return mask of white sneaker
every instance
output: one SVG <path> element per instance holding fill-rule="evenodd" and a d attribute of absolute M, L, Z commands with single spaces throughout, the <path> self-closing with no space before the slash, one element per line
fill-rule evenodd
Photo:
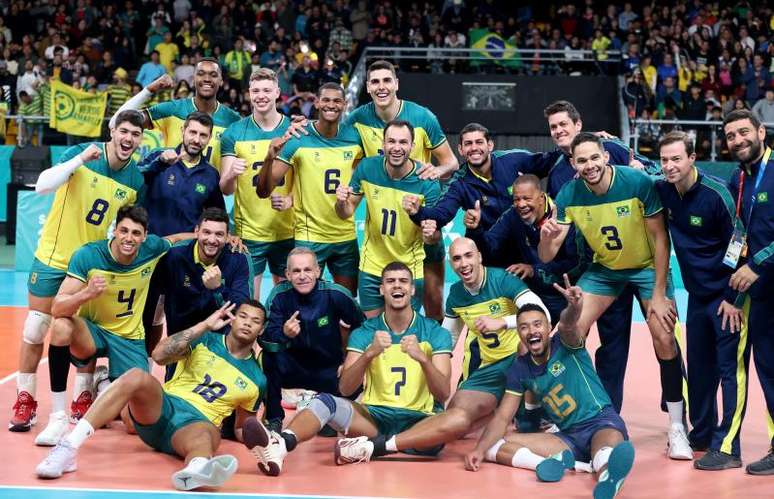
<path fill-rule="evenodd" d="M 61 441 L 51 450 L 49 454 L 36 468 L 36 473 L 39 478 L 60 478 L 64 473 L 77 471 L 77 461 L 76 463 L 77 450 L 69 445 L 66 441 Z"/>
<path fill-rule="evenodd" d="M 374 443 L 364 436 L 353 438 L 346 438 L 338 440 L 334 449 L 335 459 L 335 463 L 339 465 L 364 462 L 369 462 L 374 450 Z"/>
<path fill-rule="evenodd" d="M 50 414 L 48 423 L 45 429 L 36 436 L 34 443 L 40 446 L 54 446 L 58 444 L 61 439 L 66 433 L 69 427 L 69 418 L 64 411 L 58 411 Z"/>
<path fill-rule="evenodd" d="M 677 460 L 693 460 L 693 452 L 683 425 L 672 425 L 668 434 L 668 457 Z"/>
<path fill-rule="evenodd" d="M 248 438 L 248 432 L 243 433 L 245 436 L 245 442 L 252 454 L 256 457 L 259 470 L 266 475 L 271 476 L 278 476 L 281 472 L 283 466 L 284 460 L 288 453 L 284 438 L 276 432 L 270 432 L 259 422 L 257 422 L 258 426 L 254 434 L 253 438 Z M 261 445 L 262 441 L 266 443 L 265 437 L 268 436 L 268 441 L 265 445 Z M 244 422 L 253 421 L 257 421 L 254 417 Z M 264 432 L 263 436 L 259 432 Z"/>
<path fill-rule="evenodd" d="M 211 457 L 199 470 L 193 469 L 190 465 L 183 469 L 176 472 L 172 475 L 172 481 L 173 485 L 176 489 L 185 491 L 195 489 L 201 487 L 220 487 L 238 470 L 238 461 L 234 456 L 228 455 Z"/>

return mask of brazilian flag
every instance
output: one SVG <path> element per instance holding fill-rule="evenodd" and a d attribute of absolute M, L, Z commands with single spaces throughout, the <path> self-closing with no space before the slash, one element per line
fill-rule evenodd
<path fill-rule="evenodd" d="M 491 32 L 486 29 L 473 29 L 469 31 L 470 48 L 479 50 L 473 55 L 483 59 L 474 60 L 470 63 L 475 66 L 482 64 L 484 59 L 502 66 L 512 68 L 518 68 L 523 65 L 516 46 L 510 43 L 499 35 Z"/>

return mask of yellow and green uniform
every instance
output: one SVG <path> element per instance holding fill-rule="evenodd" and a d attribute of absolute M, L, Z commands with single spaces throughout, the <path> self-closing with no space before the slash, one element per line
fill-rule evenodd
<path fill-rule="evenodd" d="M 483 391 L 494 394 L 500 399 L 504 390 L 505 373 L 512 362 L 518 348 L 519 338 L 517 329 L 505 329 L 494 332 L 480 332 L 474 323 L 479 317 L 486 316 L 500 318 L 516 314 L 518 310 L 516 302 L 521 295 L 529 292 L 527 285 L 518 277 L 511 274 L 500 268 L 484 267 L 484 277 L 480 288 L 476 294 L 466 289 L 462 281 L 458 281 L 451 286 L 446 302 L 445 316 L 454 319 L 460 318 L 468 329 L 463 360 L 462 380 L 459 389 Z"/>
<path fill-rule="evenodd" d="M 74 253 L 67 271 L 67 275 L 85 283 L 95 276 L 100 275 L 107 281 L 107 287 L 100 295 L 81 306 L 78 315 L 85 320 L 97 347 L 96 357 L 109 357 L 109 376 L 113 379 L 135 366 L 147 370 L 147 356 L 144 343 L 145 335 L 142 318 L 152 274 L 160 259 L 171 247 L 171 242 L 151 234 L 141 245 L 135 258 L 129 265 L 123 265 L 116 261 L 110 249 L 111 239 L 88 243 Z M 78 364 L 91 359 L 74 359 Z"/>
<path fill-rule="evenodd" d="M 84 244 L 106 238 L 118 211 L 122 206 L 137 203 L 143 191 L 144 179 L 132 158 L 119 170 L 111 169 L 107 159 L 106 143 L 93 143 L 101 148 L 101 157 L 77 168 L 65 184 L 61 185 L 56 191 L 53 203 L 42 229 L 28 283 L 29 292 L 36 296 L 46 297 L 55 296 L 67 270 L 72 254 Z M 82 143 L 69 148 L 62 154 L 61 162 L 65 162 L 82 153 L 92 143 Z"/>
<path fill-rule="evenodd" d="M 262 274 L 268 260 L 270 271 L 275 275 L 284 275 L 285 261 L 288 252 L 292 247 L 294 216 L 293 210 L 277 211 L 271 208 L 271 199 L 262 199 L 257 196 L 256 189 L 257 181 L 271 140 L 282 136 L 288 129 L 290 122 L 285 116 L 273 130 L 263 130 L 255 121 L 252 115 L 229 126 L 220 139 L 221 157 L 231 156 L 246 160 L 248 170 L 237 178 L 234 196 L 234 222 L 236 234 L 245 241 L 250 251 L 256 273 Z M 293 171 L 288 172 L 273 192 L 285 196 L 291 194 L 293 183 Z"/>
<path fill-rule="evenodd" d="M 349 184 L 355 194 L 364 196 L 366 201 L 366 212 L 365 235 L 361 251 L 359 288 L 358 293 L 361 304 L 365 310 L 372 310 L 383 307 L 383 299 L 379 293 L 380 276 L 383 268 L 391 262 L 399 261 L 408 265 L 415 279 L 416 292 L 413 299 L 415 308 L 420 305 L 422 294 L 423 264 L 425 253 L 421 228 L 412 222 L 409 216 L 402 207 L 402 200 L 404 195 L 417 195 L 423 205 L 431 206 L 435 204 L 440 196 L 439 182 L 420 179 L 416 172 L 419 167 L 416 163 L 408 174 L 399 179 L 393 179 L 388 175 L 384 157 L 377 156 L 364 159 L 355 171 Z"/>
<path fill-rule="evenodd" d="M 251 66 L 250 56 L 248 52 L 244 50 L 240 51 L 232 50 L 225 55 L 223 62 L 229 78 L 235 80 L 242 80 L 246 72 Z"/>
<path fill-rule="evenodd" d="M 227 335 L 207 331 L 203 336 L 193 342 L 186 358 L 177 362 L 170 378 L 163 386 L 164 393 L 161 416 L 157 422 L 151 425 L 135 425 L 139 435 L 144 442 L 155 449 L 175 455 L 170 441 L 175 432 L 192 423 L 207 422 L 219 427 L 225 418 L 238 408 L 251 412 L 256 412 L 265 393 L 267 380 L 254 354 L 244 359 L 236 358 L 229 352 L 225 342 Z"/>
<path fill-rule="evenodd" d="M 122 84 L 111 84 L 107 86 L 107 92 L 109 97 L 109 101 L 107 113 L 111 116 L 115 115 L 120 107 L 132 96 L 131 86 L 127 82 Z"/>
<path fill-rule="evenodd" d="M 630 167 L 608 166 L 612 171 L 611 184 L 604 195 L 595 195 L 582 179 L 576 179 L 563 186 L 556 199 L 557 213 L 557 222 L 565 225 L 574 224 L 581 233 L 594 252 L 592 264 L 578 283 L 586 292 L 608 296 L 618 296 L 629 281 L 640 289 L 640 297 L 650 300 L 655 279 L 654 261 L 655 249 L 647 231 L 646 218 L 657 215 L 663 209 L 653 180 L 644 173 Z"/>
<path fill-rule="evenodd" d="M 319 135 L 314 122 L 307 126 L 308 134 L 298 138 L 293 137 L 284 146 L 277 159 L 290 165 L 293 170 L 293 191 L 294 203 L 293 210 L 295 217 L 294 236 L 296 245 L 308 247 L 316 253 L 321 268 L 327 266 L 333 275 L 356 276 L 359 258 L 355 231 L 354 216 L 342 221 L 335 212 L 336 190 L 339 185 L 348 185 L 352 175 L 353 167 L 363 154 L 360 137 L 352 127 L 339 125 L 337 135 L 330 139 Z"/>
<path fill-rule="evenodd" d="M 194 97 L 172 100 L 154 105 L 146 109 L 154 127 L 162 132 L 164 139 L 162 144 L 166 147 L 173 148 L 182 143 L 182 127 L 187 116 L 191 113 L 198 110 L 194 102 Z M 203 154 L 207 161 L 220 171 L 220 138 L 222 133 L 232 124 L 242 119 L 239 114 L 223 104 L 218 103 L 216 110 L 211 114 L 214 124 L 211 137 L 208 145 Z"/>
<path fill-rule="evenodd" d="M 386 331 L 390 333 L 392 344 L 381 354 L 371 361 L 367 367 L 363 394 L 361 402 L 369 412 L 383 435 L 391 435 L 400 433 L 420 420 L 441 410 L 444 401 L 436 401 L 430 391 L 421 365 L 401 350 L 400 343 L 401 338 L 408 335 L 415 335 L 422 351 L 429 356 L 452 353 L 451 335 L 434 321 L 414 312 L 414 317 L 409 327 L 402 333 L 395 333 L 387 323 L 383 314 L 366 321 L 350 335 L 347 350 L 363 354 L 371 344 L 376 331 Z"/>

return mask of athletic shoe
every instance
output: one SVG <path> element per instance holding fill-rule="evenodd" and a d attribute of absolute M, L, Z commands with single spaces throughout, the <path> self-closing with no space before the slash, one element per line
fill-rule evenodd
<path fill-rule="evenodd" d="M 40 446 L 54 446 L 58 444 L 67 431 L 69 426 L 69 419 L 67 415 L 64 411 L 58 411 L 50 414 L 48 423 L 45 429 L 36 436 L 34 443 Z"/>
<path fill-rule="evenodd" d="M 707 451 L 703 457 L 695 461 L 694 462 L 694 467 L 700 470 L 715 471 L 734 468 L 740 468 L 742 463 L 740 458 L 720 451 L 711 449 Z"/>
<path fill-rule="evenodd" d="M 617 495 L 621 488 L 625 479 L 631 470 L 633 465 L 635 452 L 633 446 L 629 441 L 624 441 L 615 446 L 609 457 L 606 470 L 601 473 L 599 477 L 598 482 L 594 489 L 593 495 L 594 499 L 611 499 Z"/>
<path fill-rule="evenodd" d="M 747 474 L 758 475 L 770 475 L 774 474 L 774 449 L 770 449 L 768 454 L 759 460 L 747 465 L 746 470 Z"/>
<path fill-rule="evenodd" d="M 172 476 L 173 485 L 176 489 L 185 491 L 195 489 L 201 487 L 220 487 L 237 471 L 238 465 L 238 461 L 234 456 L 228 455 L 211 457 L 208 461 L 200 470 L 191 470 L 187 467 L 174 473 Z"/>
<path fill-rule="evenodd" d="M 683 425 L 673 425 L 670 429 L 668 435 L 668 445 L 667 449 L 669 458 L 676 460 L 693 460 L 693 452 Z"/>
<path fill-rule="evenodd" d="M 70 446 L 67 442 L 63 440 L 56 445 L 50 452 L 46 458 L 36 467 L 36 473 L 39 478 L 59 478 L 65 473 L 73 472 L 77 470 L 77 463 L 76 458 L 78 450 Z"/>
<path fill-rule="evenodd" d="M 93 377 L 92 393 L 95 394 L 94 400 L 100 397 L 105 390 L 110 387 L 109 372 L 107 366 L 101 365 L 96 367 Z"/>
<path fill-rule="evenodd" d="M 341 465 L 353 463 L 369 462 L 374 450 L 374 444 L 365 436 L 361 436 L 354 438 L 344 438 L 337 441 L 334 450 L 336 464 Z"/>
<path fill-rule="evenodd" d="M 37 417 L 36 412 L 38 404 L 31 395 L 26 391 L 21 391 L 17 394 L 17 398 L 13 408 L 13 416 L 9 423 L 9 430 L 13 432 L 25 432 L 29 431 L 32 425 L 36 424 Z"/>
<path fill-rule="evenodd" d="M 546 482 L 559 482 L 564 475 L 566 470 L 572 470 L 575 466 L 575 461 L 573 453 L 569 450 L 565 450 L 557 454 L 551 456 L 539 463 L 536 468 L 536 474 L 539 481 Z"/>
<path fill-rule="evenodd" d="M 76 424 L 86 413 L 92 405 L 94 398 L 92 391 L 85 390 L 71 403 L 70 418 L 70 422 Z"/>
<path fill-rule="evenodd" d="M 245 444 L 252 454 L 256 457 L 259 470 L 266 475 L 271 476 L 278 476 L 281 472 L 284 460 L 288 453 L 285 442 L 281 435 L 275 432 L 270 432 L 255 418 L 248 418 L 243 425 L 243 439 Z"/>
<path fill-rule="evenodd" d="M 271 432 L 276 433 L 280 433 L 283 428 L 283 420 L 279 418 L 273 419 L 267 421 L 265 427 Z"/>

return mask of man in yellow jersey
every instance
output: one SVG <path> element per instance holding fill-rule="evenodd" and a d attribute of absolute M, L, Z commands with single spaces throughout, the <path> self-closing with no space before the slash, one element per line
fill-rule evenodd
<path fill-rule="evenodd" d="M 579 330 L 587 335 L 591 326 L 616 299 L 629 283 L 636 287 L 644 310 L 660 367 L 662 388 L 671 424 L 668 435 L 668 454 L 671 459 L 692 460 L 692 453 L 683 423 L 682 370 L 673 330 L 677 317 L 669 271 L 669 242 L 662 213 L 662 206 L 653 182 L 647 175 L 633 168 L 609 165 L 610 154 L 606 151 L 600 138 L 591 133 L 581 132 L 571 142 L 571 162 L 580 177 L 564 185 L 556 199 L 557 218 L 549 220 L 542 226 L 538 254 L 543 263 L 552 261 L 563 243 L 572 224 L 580 231 L 594 252 L 593 262 L 580 278 L 578 284 L 584 291 L 584 308 L 578 323 Z"/>
<path fill-rule="evenodd" d="M 113 380 L 134 366 L 148 371 L 148 366 L 142 317 L 152 273 L 159 260 L 176 241 L 193 238 L 194 234 L 171 235 L 164 239 L 147 234 L 147 211 L 139 206 L 130 205 L 119 208 L 112 239 L 88 243 L 74 253 L 68 267 L 67 275 L 52 303 L 51 313 L 54 319 L 48 353 L 53 400 L 65 398 L 68 371 L 70 362 L 80 367 L 88 365 L 98 357 L 107 357 L 109 361 L 109 379 Z M 55 445 L 67 429 L 67 417 L 62 409 L 51 415 L 47 428 L 37 436 L 35 443 L 39 445 Z"/>
<path fill-rule="evenodd" d="M 347 443 L 347 455 L 365 460 L 408 449 L 420 449 L 434 448 L 461 438 L 474 428 L 476 424 L 493 413 L 505 391 L 507 371 L 516 356 L 520 338 L 516 329 L 516 315 L 519 309 L 527 304 L 541 307 L 548 316 L 548 311 L 538 296 L 528 289 L 522 280 L 503 269 L 483 266 L 481 255 L 473 240 L 464 237 L 456 239 L 449 247 L 449 256 L 453 270 L 461 279 L 451 287 L 446 303 L 446 317 L 442 326 L 452 333 L 453 343 L 459 336 L 464 325 L 468 328 L 464 354 L 462 379 L 446 410 L 411 428 L 389 428 L 370 438 L 352 439 Z"/>
<path fill-rule="evenodd" d="M 41 233 L 28 281 L 28 296 L 29 310 L 23 329 L 17 383 L 17 397 L 9 427 L 10 431 L 27 432 L 37 419 L 36 382 L 36 371 L 41 358 L 46 335 L 51 322 L 51 304 L 63 280 L 73 252 L 86 243 L 105 238 L 119 208 L 138 201 L 143 187 L 143 178 L 132 159 L 132 153 L 139 147 L 143 131 L 143 117 L 136 110 L 118 114 L 109 142 L 79 144 L 66 150 L 58 164 L 40 174 L 35 191 L 41 194 L 56 192 L 53 203 Z M 87 410 L 91 400 L 92 374 L 84 372 L 76 376 L 75 401 L 83 394 L 83 398 L 72 405 L 71 411 L 76 418 Z M 66 399 L 59 399 L 52 402 L 54 412 L 64 414 Z"/>
<path fill-rule="evenodd" d="M 272 168 L 262 168 L 258 178 L 256 191 L 260 197 L 265 198 L 282 182 L 289 169 L 293 167 L 293 211 L 295 216 L 294 237 L 296 246 L 307 246 L 316 253 L 321 270 L 327 265 L 335 282 L 356 293 L 359 257 L 353 216 L 343 221 L 337 214 L 335 208 L 337 188 L 341 185 L 348 185 L 355 167 L 363 154 L 362 141 L 354 128 L 340 123 L 345 104 L 344 89 L 336 83 L 326 83 L 320 87 L 315 104 L 320 119 L 305 126 L 306 134 L 297 137 L 275 139 L 269 148 L 264 163 Z"/>
<path fill-rule="evenodd" d="M 266 312 L 260 303 L 250 300 L 240 305 L 232 315 L 235 305 L 227 302 L 206 319 L 185 330 L 169 336 L 159 343 L 152 355 L 158 364 L 175 366 L 174 375 L 163 386 L 150 374 L 134 367 L 123 375 L 94 404 L 69 435 L 64 438 L 35 469 L 40 478 L 59 478 L 65 473 L 77 471 L 77 451 L 95 431 L 111 421 L 128 405 L 128 411 L 135 428 L 143 442 L 158 451 L 184 458 L 186 466 L 172 475 L 173 486 L 180 490 L 221 486 L 238 468 L 237 458 L 229 455 L 213 456 L 221 440 L 218 426 L 235 409 L 240 422 L 257 410 L 265 389 L 266 379 L 256 361 L 253 350 L 256 338 L 262 333 Z M 229 325 L 231 330 L 226 334 L 214 333 Z"/>
<path fill-rule="evenodd" d="M 415 291 L 412 273 L 404 263 L 392 262 L 383 269 L 380 289 L 385 301 L 384 313 L 365 322 L 350 335 L 344 364 L 339 383 L 340 393 L 347 395 L 354 392 L 365 382 L 362 400 L 358 403 L 326 393 L 317 394 L 304 410 L 300 411 L 284 431 L 271 433 L 256 419 L 248 419 L 244 425 L 244 442 L 257 458 L 259 469 L 267 475 L 276 476 L 281 472 L 285 456 L 301 442 L 312 439 L 326 424 L 345 435 L 358 437 L 339 440 L 335 448 L 335 458 L 337 465 L 360 461 L 366 458 L 352 453 L 352 441 L 361 442 L 381 434 L 394 434 L 413 426 L 425 426 L 422 421 L 441 409 L 450 392 L 451 355 L 452 345 L 449 333 L 434 321 L 420 315 L 411 307 L 411 298 Z M 428 456 L 438 454 L 440 448 L 418 450 Z"/>
<path fill-rule="evenodd" d="M 413 102 L 397 98 L 399 84 L 394 65 L 387 61 L 381 60 L 372 62 L 368 69 L 366 79 L 366 88 L 373 101 L 355 109 L 346 119 L 345 123 L 350 124 L 356 128 L 362 139 L 366 157 L 385 155 L 382 147 L 384 125 L 397 118 L 408 122 L 415 128 L 415 138 L 410 157 L 422 164 L 417 173 L 421 179 L 448 179 L 459 167 L 459 163 L 450 146 L 436 117 L 429 109 Z M 442 309 L 444 282 L 444 252 L 443 240 L 426 248 L 423 301 L 426 315 L 440 321 L 443 317 Z M 436 166 L 431 165 L 431 158 L 435 158 Z"/>
<path fill-rule="evenodd" d="M 406 264 L 412 272 L 417 292 L 412 299 L 412 306 L 419 311 L 424 281 L 423 263 L 425 255 L 425 243 L 434 244 L 442 237 L 433 220 L 424 221 L 421 228 L 413 223 L 402 207 L 402 198 L 409 194 L 417 197 L 422 204 L 433 205 L 439 197 L 440 189 L 438 182 L 420 179 L 417 172 L 423 165 L 409 157 L 415 137 L 415 130 L 409 122 L 395 119 L 385 125 L 384 138 L 384 156 L 369 157 L 361 161 L 348 185 L 340 185 L 337 190 L 336 212 L 343 219 L 351 218 L 362 199 L 367 199 L 367 210 L 365 236 L 361 252 L 358 291 L 360 304 L 367 317 L 375 317 L 383 311 L 383 299 L 379 292 L 381 281 L 381 271 L 388 262 L 399 261 Z"/>
<path fill-rule="evenodd" d="M 144 104 L 149 101 L 154 94 L 174 88 L 174 83 L 170 75 L 164 75 L 155 80 L 121 106 L 119 112 L 127 109 L 142 110 L 147 128 L 155 128 L 163 133 L 163 146 L 168 147 L 176 147 L 182 142 L 183 124 L 190 113 L 197 111 L 207 113 L 212 117 L 214 126 L 210 141 L 203 153 L 204 158 L 208 161 L 219 171 L 221 167 L 220 137 L 227 127 L 241 119 L 238 113 L 217 101 L 217 95 L 223 83 L 222 69 L 216 59 L 207 57 L 202 59 L 195 65 L 194 82 L 195 95 L 189 98 L 166 101 L 143 109 Z"/>
<path fill-rule="evenodd" d="M 294 218 L 292 209 L 292 172 L 288 172 L 274 191 L 270 201 L 259 198 L 256 191 L 257 181 L 271 140 L 284 136 L 289 126 L 289 119 L 277 111 L 276 102 L 280 95 L 276 73 L 268 68 L 260 68 L 250 76 L 249 89 L 253 114 L 233 124 L 221 136 L 222 169 L 220 183 L 221 191 L 227 195 L 234 194 L 234 222 L 236 235 L 242 239 L 250 252 L 255 274 L 253 286 L 255 299 L 259 298 L 262 278 L 267 263 L 275 284 L 284 279 L 286 257 L 293 246 L 293 232 Z"/>

